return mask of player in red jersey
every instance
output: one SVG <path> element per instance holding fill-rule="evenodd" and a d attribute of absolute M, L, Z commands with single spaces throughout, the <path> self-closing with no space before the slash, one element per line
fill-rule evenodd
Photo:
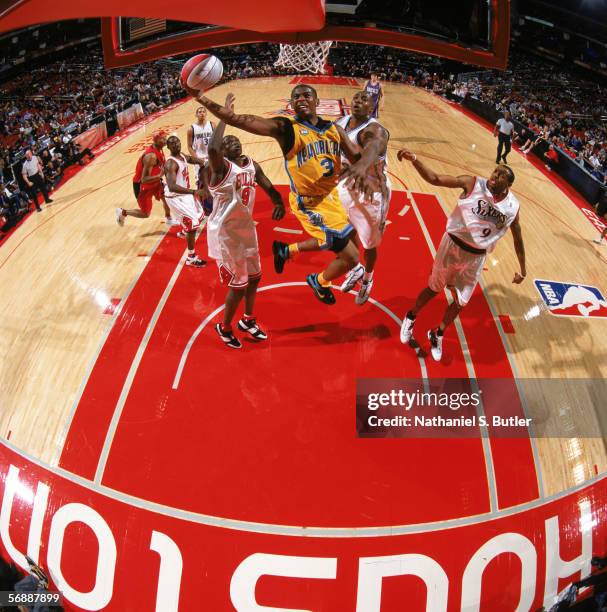
<path fill-rule="evenodd" d="M 153 144 L 145 150 L 143 154 L 138 160 L 133 178 L 133 188 L 139 209 L 133 209 L 115 208 L 116 222 L 123 227 L 126 216 L 131 216 L 139 218 L 149 218 L 152 209 L 153 199 L 162 200 L 168 225 L 177 225 L 171 217 L 170 210 L 165 201 L 162 178 L 164 173 L 165 159 L 163 151 L 167 141 L 167 134 L 162 131 L 158 131 L 153 134 Z"/>

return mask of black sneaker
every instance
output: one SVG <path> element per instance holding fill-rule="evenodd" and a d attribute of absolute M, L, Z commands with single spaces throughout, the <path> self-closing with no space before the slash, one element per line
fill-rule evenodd
<path fill-rule="evenodd" d="M 274 258 L 274 266 L 277 273 L 282 273 L 286 262 L 289 257 L 289 252 L 288 245 L 289 244 L 277 241 L 273 241 L 272 247 Z"/>
<path fill-rule="evenodd" d="M 215 327 L 215 328 L 219 336 L 226 345 L 227 346 L 234 349 L 241 349 L 242 345 L 240 341 L 236 338 L 232 332 L 227 332 L 223 330 L 219 322 Z"/>
<path fill-rule="evenodd" d="M 267 339 L 267 334 L 258 326 L 255 318 L 245 319 L 244 318 L 238 321 L 237 326 L 239 330 L 249 333 L 252 337 L 258 340 L 263 340 Z"/>
<path fill-rule="evenodd" d="M 53 200 L 49 198 L 50 199 L 45 200 L 45 204 L 46 203 L 48 204 L 53 202 Z"/>
<path fill-rule="evenodd" d="M 334 305 L 336 301 L 332 291 L 329 287 L 325 287 L 321 286 L 318 282 L 318 274 L 311 274 L 307 276 L 306 281 L 311 288 L 318 299 L 322 302 L 328 305 Z"/>
<path fill-rule="evenodd" d="M 194 267 L 198 267 L 198 268 L 206 266 L 206 260 L 204 260 L 196 256 L 193 257 L 187 256 L 186 260 L 185 265 Z"/>

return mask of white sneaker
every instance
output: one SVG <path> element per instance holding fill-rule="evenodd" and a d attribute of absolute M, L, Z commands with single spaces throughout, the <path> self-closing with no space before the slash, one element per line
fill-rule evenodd
<path fill-rule="evenodd" d="M 119 226 L 124 226 L 125 218 L 126 217 L 122 214 L 123 210 L 122 208 L 116 208 L 115 211 L 116 221 Z"/>
<path fill-rule="evenodd" d="M 353 289 L 357 283 L 362 279 L 365 269 L 363 265 L 359 263 L 355 267 L 350 270 L 346 276 L 345 280 L 339 289 L 343 292 L 346 293 Z"/>
<path fill-rule="evenodd" d="M 405 344 L 409 343 L 412 337 L 414 324 L 415 324 L 415 319 L 410 319 L 406 314 L 402 322 L 400 332 L 400 339 L 401 343 Z"/>
<path fill-rule="evenodd" d="M 167 217 L 169 218 L 165 218 L 165 223 L 170 226 L 179 226 L 180 224 L 180 222 L 178 220 L 171 217 Z"/>
<path fill-rule="evenodd" d="M 442 348 L 443 336 L 436 333 L 437 330 L 432 329 L 428 331 L 427 335 L 431 345 L 431 354 L 433 359 L 438 362 L 442 359 Z"/>
<path fill-rule="evenodd" d="M 368 281 L 363 280 L 360 287 L 357 295 L 354 302 L 358 305 L 363 305 L 368 300 L 373 284 L 373 280 L 366 280 Z"/>

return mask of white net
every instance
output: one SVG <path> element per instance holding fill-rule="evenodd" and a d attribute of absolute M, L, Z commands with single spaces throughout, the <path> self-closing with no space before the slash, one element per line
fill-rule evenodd
<path fill-rule="evenodd" d="M 323 74 L 325 71 L 325 66 L 328 53 L 333 41 L 319 41 L 311 43 L 289 45 L 281 44 L 278 58 L 274 64 L 274 66 L 286 68 L 291 68 L 299 72 L 304 72 L 309 71 L 318 74 Z"/>

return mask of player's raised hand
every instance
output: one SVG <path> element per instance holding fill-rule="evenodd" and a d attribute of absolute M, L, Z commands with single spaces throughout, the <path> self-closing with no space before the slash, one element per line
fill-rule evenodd
<path fill-rule="evenodd" d="M 233 112 L 234 110 L 235 95 L 232 93 L 228 93 L 226 97 L 225 104 L 224 104 L 227 109 Z"/>
<path fill-rule="evenodd" d="M 409 161 L 415 161 L 416 157 L 416 155 L 411 151 L 405 148 L 402 149 L 397 152 L 397 157 L 399 161 L 403 161 L 403 159 L 405 159 Z"/>
<path fill-rule="evenodd" d="M 525 278 L 526 277 L 518 272 L 516 272 L 512 281 L 513 284 L 521 284 L 524 280 Z"/>

